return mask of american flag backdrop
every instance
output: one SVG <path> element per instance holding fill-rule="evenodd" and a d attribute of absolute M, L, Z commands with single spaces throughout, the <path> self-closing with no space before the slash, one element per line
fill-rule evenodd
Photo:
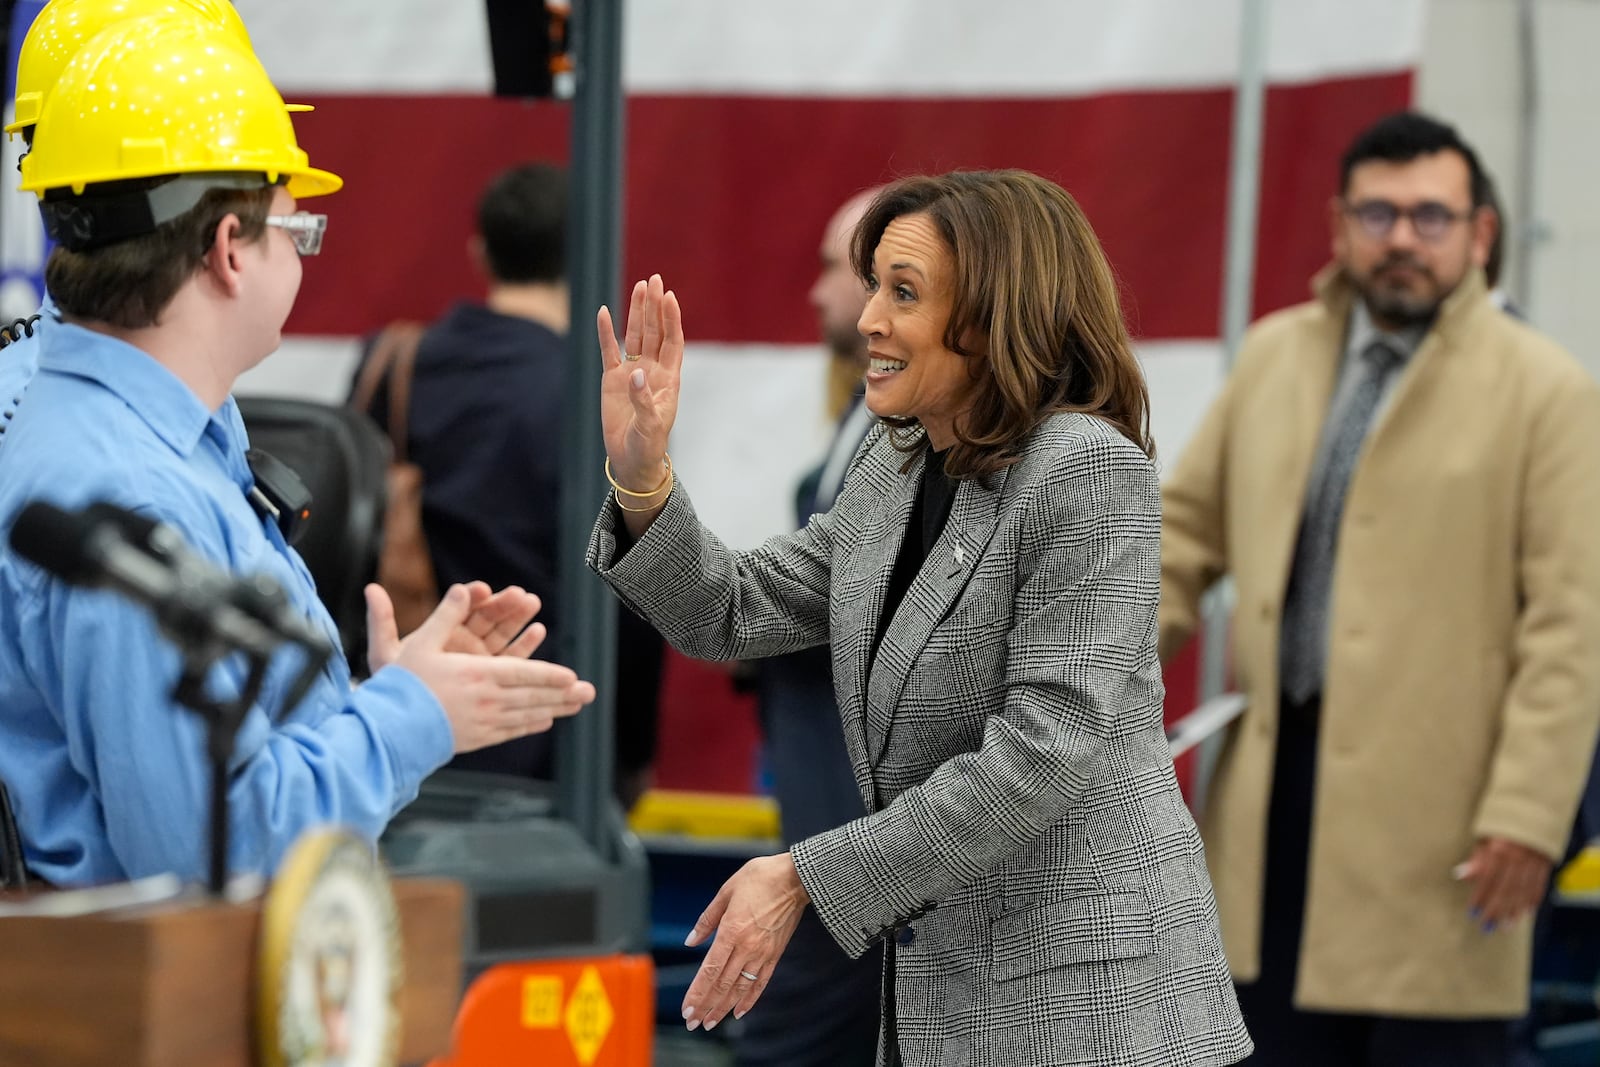
<path fill-rule="evenodd" d="M 625 14 L 625 279 L 660 271 L 682 300 L 690 345 L 673 459 L 709 525 L 738 547 L 790 527 L 793 484 L 825 446 L 824 357 L 807 299 L 823 222 L 851 192 L 903 174 L 959 168 L 1025 167 L 1058 181 L 1082 202 L 1117 270 L 1149 380 L 1157 445 L 1170 463 L 1219 386 L 1225 363 L 1219 339 L 1233 81 L 1238 73 L 1240 0 L 807 0 L 631 0 Z M 482 290 L 465 254 L 477 192 L 497 169 L 531 158 L 567 158 L 568 105 L 494 96 L 496 37 L 508 24 L 480 0 L 237 0 L 260 57 L 287 98 L 317 105 L 295 123 L 314 164 L 345 176 L 346 189 L 314 207 L 331 215 L 324 253 L 309 262 L 283 351 L 241 382 L 240 392 L 279 392 L 342 400 L 360 336 L 395 318 L 427 318 Z M 1268 7 L 1268 76 L 1255 299 L 1257 313 L 1304 299 L 1309 277 L 1328 257 L 1326 202 L 1336 190 L 1338 154 L 1360 126 L 1409 102 L 1425 26 L 1426 0 L 1270 0 Z M 673 662 L 663 729 L 663 778 L 670 784 L 746 789 L 751 776 L 749 712 L 729 704 L 721 675 Z M 1174 677 L 1173 702 L 1192 701 L 1192 685 Z M 518 50 L 502 38 L 500 84 L 513 80 L 504 59 Z"/>

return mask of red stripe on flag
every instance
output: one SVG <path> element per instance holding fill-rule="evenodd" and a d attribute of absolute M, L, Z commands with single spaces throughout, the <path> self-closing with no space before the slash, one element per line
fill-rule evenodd
<path fill-rule="evenodd" d="M 367 333 L 394 319 L 430 319 L 462 297 L 483 295 L 467 254 L 479 194 L 491 176 L 508 167 L 533 158 L 565 162 L 568 154 L 568 109 L 564 105 L 476 96 L 294 96 L 294 100 L 315 104 L 315 112 L 295 118 L 296 134 L 314 165 L 341 175 L 346 183 L 342 192 L 306 203 L 306 208 L 329 214 L 329 228 L 321 254 L 306 261 L 302 287 L 286 331 L 293 333 L 344 335 Z"/>
<path fill-rule="evenodd" d="M 1215 336 L 1218 330 L 1231 96 L 1217 91 L 1112 94 L 1071 100 L 860 100 L 638 96 L 628 108 L 627 277 L 660 270 L 684 299 L 690 338 L 706 341 L 812 343 L 817 333 L 804 297 L 816 269 L 813 253 L 826 217 L 852 190 L 901 174 L 958 167 L 1019 166 L 1058 179 L 1080 199 L 1114 259 L 1138 333 L 1153 339 Z M 357 335 L 396 318 L 427 318 L 481 289 L 464 253 L 479 189 L 497 170 L 529 158 L 566 159 L 569 114 L 563 105 L 468 97 L 328 97 L 297 124 L 313 162 L 346 176 L 348 190 L 325 202 L 332 219 L 326 251 L 308 264 L 291 332 Z M 1356 130 L 1411 99 L 1409 73 L 1274 88 L 1268 95 L 1256 291 L 1258 312 L 1303 300 L 1309 277 L 1328 257 L 1324 204 L 1336 187 L 1338 158 Z M 658 782 L 669 786 L 740 789 L 753 777 L 755 738 L 748 699 L 733 694 L 724 677 L 675 661 L 664 693 Z M 1182 714 L 1195 701 L 1191 670 L 1174 672 L 1168 710 Z M 705 736 L 706 722 L 731 745 L 712 759 L 682 738 Z"/>
<path fill-rule="evenodd" d="M 627 278 L 659 270 L 683 298 L 690 337 L 701 341 L 810 343 L 817 331 L 804 297 L 815 271 L 813 252 L 828 214 L 853 190 L 903 174 L 967 167 L 1021 166 L 1060 181 L 1084 204 L 1124 284 L 1130 316 L 1139 335 L 1155 339 L 1215 336 L 1218 327 L 1231 93 L 1218 89 L 1039 100 L 633 97 L 628 103 Z M 311 98 L 319 109 L 296 123 L 313 161 L 346 177 L 347 189 L 325 203 L 332 218 L 326 251 L 308 266 L 291 333 L 360 334 L 396 317 L 428 317 L 481 290 L 464 253 L 478 191 L 494 172 L 527 158 L 566 159 L 569 113 L 564 105 L 475 97 L 335 97 Z M 1338 156 L 1358 128 L 1410 100 L 1411 75 L 1400 73 L 1274 88 L 1269 92 L 1264 154 L 1257 306 L 1261 311 L 1303 299 L 1309 277 L 1327 256 L 1324 204 L 1335 190 Z"/>
<path fill-rule="evenodd" d="M 1266 98 L 1253 313 L 1258 316 L 1309 299 L 1311 277 L 1331 259 L 1327 204 L 1339 191 L 1339 160 L 1357 134 L 1382 116 L 1411 106 L 1414 76 L 1409 72 L 1271 89 Z"/>

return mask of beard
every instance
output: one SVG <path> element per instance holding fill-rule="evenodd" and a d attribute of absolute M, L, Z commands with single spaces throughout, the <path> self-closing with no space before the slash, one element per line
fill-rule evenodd
<path fill-rule="evenodd" d="M 1411 256 L 1399 254 L 1388 257 L 1365 276 L 1355 279 L 1355 285 L 1373 319 L 1381 324 L 1400 329 L 1431 324 L 1447 294 L 1431 270 Z M 1407 286 L 1387 276 L 1391 269 L 1405 267 L 1419 282 Z"/>
<path fill-rule="evenodd" d="M 854 321 L 842 326 L 836 326 L 824 323 L 822 330 L 822 340 L 833 355 L 846 359 L 853 359 L 865 364 L 867 347 L 866 338 L 857 330 Z"/>

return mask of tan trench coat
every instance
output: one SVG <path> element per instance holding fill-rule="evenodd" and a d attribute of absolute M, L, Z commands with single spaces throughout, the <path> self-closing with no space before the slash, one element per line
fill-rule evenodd
<path fill-rule="evenodd" d="M 1369 436 L 1347 492 L 1335 574 L 1297 1005 L 1306 1009 L 1407 1016 L 1511 1017 L 1526 1010 L 1530 948 L 1527 919 L 1486 936 L 1468 917 L 1469 888 L 1450 876 L 1481 836 L 1504 836 L 1556 858 L 1565 845 L 1600 723 L 1600 388 L 1566 351 L 1492 306 L 1476 271 L 1448 299 Z M 1258 974 L 1264 851 L 1278 712 L 1278 654 L 1281 611 L 1308 476 L 1341 358 L 1352 290 L 1331 267 L 1317 279 L 1318 300 L 1269 316 L 1249 331 L 1230 379 L 1164 486 L 1162 653 L 1175 651 L 1195 628 L 1200 593 L 1225 572 L 1237 583 L 1231 665 L 1250 706 L 1228 735 L 1205 807 L 1203 828 L 1230 964 L 1241 982 Z"/>

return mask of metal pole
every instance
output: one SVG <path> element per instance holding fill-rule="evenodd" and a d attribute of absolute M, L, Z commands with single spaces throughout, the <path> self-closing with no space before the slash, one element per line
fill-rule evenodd
<path fill-rule="evenodd" d="M 1252 315 L 1267 63 L 1267 0 L 1241 0 L 1239 71 L 1234 101 L 1221 330 L 1225 371 L 1230 367 Z M 1231 583 L 1225 580 L 1211 591 L 1204 602 L 1199 696 L 1202 704 L 1222 694 L 1226 686 L 1228 634 L 1232 603 Z M 1203 746 L 1193 794 L 1198 804 L 1203 796 L 1216 749 L 1214 744 Z"/>
<path fill-rule="evenodd" d="M 1534 0 L 1520 0 L 1518 11 L 1518 38 L 1521 78 L 1520 87 L 1521 122 L 1518 133 L 1518 147 L 1516 211 L 1521 231 L 1512 245 L 1515 266 L 1509 278 L 1515 302 L 1524 314 L 1533 317 L 1532 261 L 1536 246 L 1547 237 L 1546 229 L 1536 215 L 1538 200 L 1537 196 L 1540 104 L 1536 13 Z"/>
<path fill-rule="evenodd" d="M 605 817 L 613 782 L 616 609 L 614 598 L 584 564 L 590 531 L 605 490 L 599 399 L 601 366 L 592 322 L 601 303 L 617 308 L 624 115 L 621 82 L 622 0 L 577 0 L 571 13 L 576 84 L 572 115 L 568 238 L 571 322 L 562 450 L 560 573 L 564 659 L 597 687 L 596 703 L 557 728 L 557 799 L 560 815 L 572 822 L 601 857 L 613 858 L 614 850 Z"/>
<path fill-rule="evenodd" d="M 1232 121 L 1232 141 L 1225 257 L 1222 334 L 1225 366 L 1231 366 L 1234 355 L 1251 318 L 1257 233 L 1266 72 L 1267 0 L 1242 0 L 1238 83 L 1236 88 Z"/>

